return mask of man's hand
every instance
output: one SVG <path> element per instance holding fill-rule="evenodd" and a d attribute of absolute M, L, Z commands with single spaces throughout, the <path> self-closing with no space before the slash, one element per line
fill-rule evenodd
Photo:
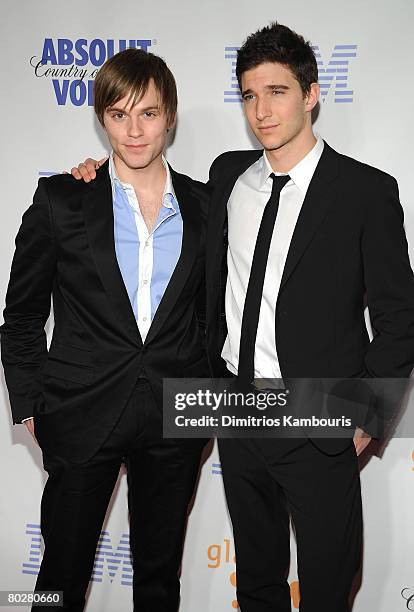
<path fill-rule="evenodd" d="M 361 455 L 362 453 L 370 443 L 372 438 L 361 429 L 357 427 L 354 435 L 353 440 L 355 447 L 357 456 Z"/>
<path fill-rule="evenodd" d="M 96 170 L 107 160 L 107 156 L 98 161 L 94 159 L 90 158 L 86 159 L 84 163 L 80 163 L 77 167 L 72 167 L 71 172 L 72 176 L 78 180 L 83 179 L 87 183 L 96 178 Z"/>
<path fill-rule="evenodd" d="M 32 418 L 30 419 L 25 421 L 24 424 L 33 437 L 37 445 L 39 445 L 34 432 L 34 419 Z"/>

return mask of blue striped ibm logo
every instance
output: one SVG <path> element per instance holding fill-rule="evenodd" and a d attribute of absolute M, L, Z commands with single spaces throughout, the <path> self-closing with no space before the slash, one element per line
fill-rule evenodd
<path fill-rule="evenodd" d="M 240 47 L 225 47 L 225 59 L 230 60 L 231 62 L 231 82 L 228 90 L 224 91 L 224 103 L 241 103 L 242 100 L 238 83 L 236 75 L 236 68 L 237 52 Z"/>
<path fill-rule="evenodd" d="M 113 547 L 110 536 L 108 531 L 102 531 L 98 542 L 94 566 L 90 580 L 93 582 L 102 582 L 104 572 L 106 570 L 112 582 L 118 572 L 121 576 L 121 585 L 126 586 L 132 586 L 133 576 L 133 571 L 129 540 L 129 534 L 123 533 L 115 551 Z"/>
<path fill-rule="evenodd" d="M 105 574 L 113 581 L 116 575 L 120 575 L 120 583 L 124 586 L 132 586 L 133 578 L 133 570 L 129 539 L 129 534 L 123 533 L 118 544 L 114 550 L 109 533 L 108 531 L 102 531 L 98 542 L 93 570 L 90 581 L 101 583 Z M 30 536 L 29 561 L 22 563 L 22 573 L 36 575 L 39 573 L 41 561 L 41 532 L 39 524 L 26 524 L 26 535 Z"/>
<path fill-rule="evenodd" d="M 30 536 L 29 562 L 23 563 L 22 566 L 22 574 L 31 574 L 36 575 L 39 573 L 41 558 L 41 533 L 39 524 L 26 524 L 26 535 Z"/>
<path fill-rule="evenodd" d="M 321 99 L 324 103 L 330 89 L 334 84 L 334 103 L 349 103 L 353 102 L 354 91 L 348 87 L 349 67 L 349 63 L 351 59 L 356 58 L 357 52 L 357 45 L 336 45 L 334 49 L 328 64 L 324 63 L 320 52 L 319 45 L 312 46 L 314 51 L 318 66 L 319 83 L 321 91 Z"/>
<path fill-rule="evenodd" d="M 347 45 L 335 45 L 335 46 L 328 63 L 324 62 L 318 45 L 312 46 L 316 57 L 318 68 L 319 82 L 321 90 L 321 102 L 325 101 L 330 90 L 333 89 L 334 103 L 348 103 L 353 102 L 354 91 L 348 87 L 349 69 L 350 60 L 356 58 L 357 54 L 357 45 L 351 44 Z M 228 89 L 224 91 L 224 103 L 241 103 L 242 101 L 236 75 L 236 70 L 237 52 L 240 47 L 230 47 L 225 47 L 225 59 L 231 62 L 231 82 Z"/>

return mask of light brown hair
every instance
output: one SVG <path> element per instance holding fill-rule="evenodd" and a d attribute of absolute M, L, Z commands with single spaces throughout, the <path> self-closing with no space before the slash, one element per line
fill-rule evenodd
<path fill-rule="evenodd" d="M 152 78 L 160 100 L 161 107 L 166 116 L 169 128 L 174 122 L 177 109 L 177 92 L 175 80 L 173 75 L 162 58 L 149 52 L 138 49 L 130 48 L 117 53 L 105 62 L 98 72 L 94 84 L 94 110 L 101 124 L 104 125 L 104 113 L 107 108 L 113 105 L 125 96 L 129 96 L 128 103 L 137 104 L 146 93 Z"/>

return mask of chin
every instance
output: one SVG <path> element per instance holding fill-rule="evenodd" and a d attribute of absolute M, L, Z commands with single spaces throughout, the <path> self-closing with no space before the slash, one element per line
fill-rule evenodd
<path fill-rule="evenodd" d="M 280 149 L 287 144 L 287 140 L 276 139 L 278 140 L 269 138 L 262 143 L 264 148 L 269 151 L 274 150 L 278 150 Z"/>
<path fill-rule="evenodd" d="M 274 140 L 270 139 L 263 139 L 259 142 L 265 150 L 276 150 L 283 146 L 283 143 L 279 142 L 280 141 L 276 142 Z"/>
<path fill-rule="evenodd" d="M 278 148 L 280 147 L 282 143 L 281 144 L 280 138 L 276 138 L 275 135 L 270 134 L 266 135 L 261 134 L 263 133 L 258 133 L 257 132 L 256 137 L 264 149 L 265 148 L 266 150 L 271 149 Z"/>
<path fill-rule="evenodd" d="M 146 167 L 150 164 L 151 160 L 149 159 L 136 156 L 134 156 L 130 158 L 126 158 L 125 161 L 126 165 L 131 169 L 141 169 Z"/>

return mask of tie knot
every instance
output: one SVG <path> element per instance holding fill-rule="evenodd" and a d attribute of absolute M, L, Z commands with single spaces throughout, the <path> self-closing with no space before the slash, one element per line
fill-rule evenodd
<path fill-rule="evenodd" d="M 270 176 L 273 180 L 272 193 L 273 194 L 276 192 L 280 192 L 283 188 L 289 181 L 291 176 L 287 175 L 281 175 L 277 176 L 273 173 L 271 173 Z"/>

